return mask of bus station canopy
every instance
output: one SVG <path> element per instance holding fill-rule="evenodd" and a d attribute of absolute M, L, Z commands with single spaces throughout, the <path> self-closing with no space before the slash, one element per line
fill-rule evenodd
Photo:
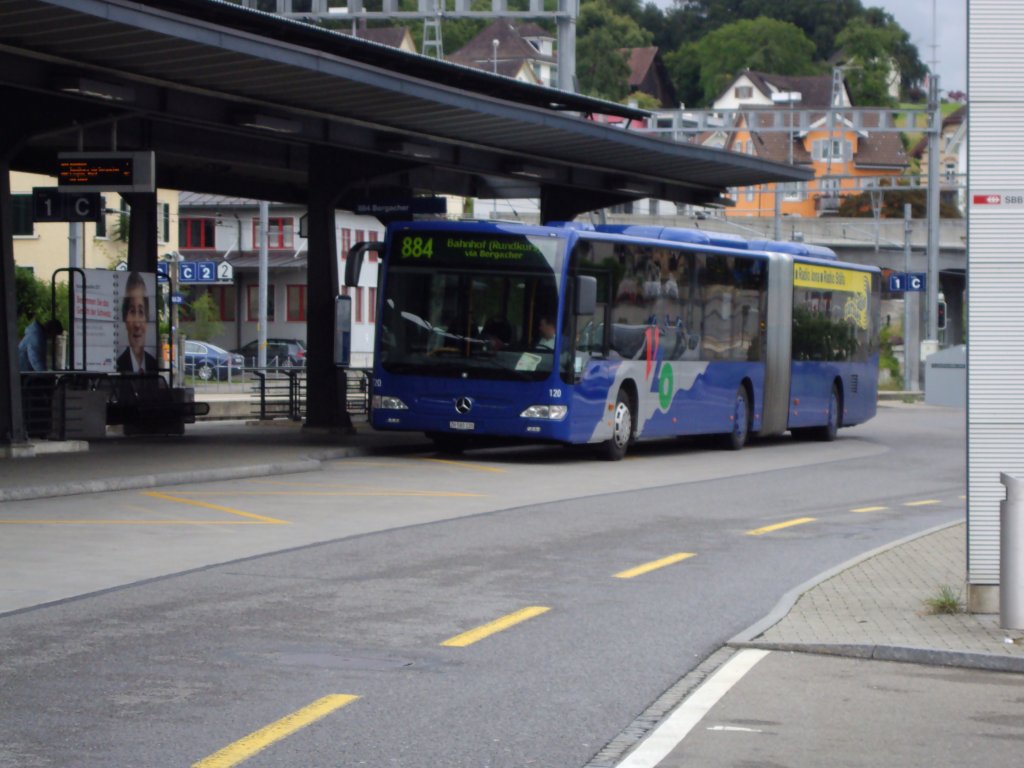
<path fill-rule="evenodd" d="M 625 124 L 645 114 L 633 108 L 531 84 L 383 46 L 309 24 L 213 0 L 0 0 L 0 92 L 5 106 L 4 147 L 12 169 L 54 175 L 57 152 L 72 150 L 154 150 L 157 187 L 292 202 L 307 201 L 310 165 L 330 154 L 338 170 L 339 208 L 348 200 L 428 193 L 507 198 L 539 197 L 559 219 L 628 200 L 650 197 L 683 203 L 716 203 L 726 188 L 766 182 L 806 181 L 809 171 L 740 154 L 665 140 L 589 118 L 609 114 Z"/>

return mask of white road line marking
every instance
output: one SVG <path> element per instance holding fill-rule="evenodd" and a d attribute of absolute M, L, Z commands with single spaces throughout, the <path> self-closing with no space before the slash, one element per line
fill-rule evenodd
<path fill-rule="evenodd" d="M 744 649 L 734 656 L 692 694 L 626 758 L 616 768 L 655 768 L 688 734 L 723 696 L 751 670 L 769 651 L 754 649 Z"/>

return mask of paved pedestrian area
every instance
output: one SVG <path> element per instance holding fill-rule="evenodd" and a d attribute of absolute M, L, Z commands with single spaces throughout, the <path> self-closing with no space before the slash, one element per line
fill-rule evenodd
<path fill-rule="evenodd" d="M 966 556 L 966 525 L 962 522 L 903 543 L 862 560 L 805 591 L 779 622 L 749 640 L 762 647 L 785 647 L 808 646 L 808 650 L 830 650 L 819 646 L 893 647 L 906 649 L 907 660 L 931 662 L 926 651 L 1015 658 L 1024 672 L 1024 632 L 1000 629 L 998 614 L 932 613 L 926 602 L 939 596 L 943 587 L 948 587 L 965 602 Z"/>

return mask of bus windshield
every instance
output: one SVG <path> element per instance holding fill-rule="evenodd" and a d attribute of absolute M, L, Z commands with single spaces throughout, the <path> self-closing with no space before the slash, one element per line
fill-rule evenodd
<path fill-rule="evenodd" d="M 553 330 L 558 310 L 558 292 L 565 239 L 551 236 L 414 230 L 395 234 L 388 254 L 380 332 L 380 365 L 391 373 L 512 380 L 543 380 L 552 370 L 554 350 Z"/>

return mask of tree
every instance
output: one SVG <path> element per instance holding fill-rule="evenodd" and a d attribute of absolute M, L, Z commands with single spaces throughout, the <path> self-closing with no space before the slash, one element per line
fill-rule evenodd
<path fill-rule="evenodd" d="M 206 292 L 192 301 L 190 307 L 191 320 L 182 323 L 182 328 L 187 338 L 209 339 L 218 335 L 222 329 L 222 324 L 219 319 L 219 308 L 210 293 Z"/>
<path fill-rule="evenodd" d="M 687 43 L 664 56 L 665 65 L 676 91 L 679 100 L 686 105 L 700 105 L 704 102 L 703 93 L 700 86 L 701 67 L 695 43 Z"/>
<path fill-rule="evenodd" d="M 854 18 L 836 38 L 836 43 L 844 52 L 846 60 L 856 66 L 845 69 L 845 78 L 850 90 L 851 99 L 854 104 L 876 106 L 895 106 L 895 100 L 889 93 L 889 84 L 894 69 L 899 67 L 892 53 L 897 45 L 900 31 L 898 27 L 890 26 L 878 27 L 870 25 L 864 18 Z"/>
<path fill-rule="evenodd" d="M 754 20 L 742 20 L 722 27 L 707 35 L 694 46 L 700 68 L 700 84 L 704 102 L 710 103 L 745 70 L 750 69 L 782 75 L 814 75 L 819 68 L 813 62 L 814 45 L 799 28 L 789 22 L 781 22 L 765 17 L 760 17 Z"/>
<path fill-rule="evenodd" d="M 905 189 L 898 187 L 884 187 L 879 218 L 888 219 L 902 219 L 904 215 L 904 204 L 911 204 L 911 214 L 913 218 L 927 218 L 927 189 Z M 843 198 L 838 211 L 838 216 L 849 218 L 872 218 L 874 215 L 870 191 L 854 195 L 848 195 Z M 956 207 L 947 203 L 940 203 L 939 218 L 955 219 L 963 217 Z"/>
<path fill-rule="evenodd" d="M 582 5 L 577 23 L 577 75 L 580 91 L 584 94 L 619 102 L 629 94 L 629 77 L 628 56 L 624 49 L 647 46 L 652 43 L 652 36 L 629 17 L 616 14 L 609 5 L 607 0 L 593 0 Z"/>

